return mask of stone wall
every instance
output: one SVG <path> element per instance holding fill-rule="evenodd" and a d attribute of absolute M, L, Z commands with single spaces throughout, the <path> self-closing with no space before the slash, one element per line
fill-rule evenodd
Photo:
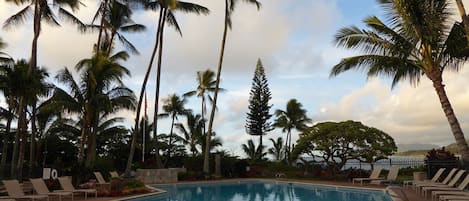
<path fill-rule="evenodd" d="M 137 169 L 136 174 L 137 178 L 141 180 L 146 184 L 170 183 L 177 182 L 178 180 L 178 173 L 182 172 L 186 172 L 186 168 L 169 168 L 167 169 Z"/>

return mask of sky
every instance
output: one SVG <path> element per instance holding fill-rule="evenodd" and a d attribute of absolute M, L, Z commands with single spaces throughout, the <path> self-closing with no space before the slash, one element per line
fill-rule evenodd
<path fill-rule="evenodd" d="M 412 86 L 407 82 L 402 82 L 392 90 L 389 79 L 380 77 L 367 79 L 363 72 L 347 72 L 333 78 L 329 77 L 330 69 L 343 58 L 357 53 L 336 47 L 333 42 L 334 35 L 341 27 L 353 25 L 363 26 L 362 19 L 373 14 L 382 17 L 383 12 L 375 0 L 297 0 L 288 4 L 280 0 L 260 0 L 262 7 L 258 11 L 254 5 L 247 5 L 241 2 L 233 15 L 233 26 L 228 35 L 222 75 L 221 87 L 227 90 L 219 95 L 218 109 L 213 129 L 223 141 L 223 150 L 242 156 L 241 144 L 252 138 L 245 131 L 245 123 L 248 104 L 249 92 L 257 59 L 262 59 L 272 94 L 272 113 L 277 109 L 285 109 L 287 101 L 294 98 L 302 103 L 309 117 L 315 122 L 355 120 L 382 130 L 392 136 L 398 144 L 423 143 L 442 145 L 453 143 L 454 139 L 435 92 L 430 82 L 424 78 L 418 86 Z M 182 37 L 171 28 L 167 28 L 165 32 L 160 100 L 173 93 L 180 95 L 196 88 L 196 72 L 208 69 L 216 71 L 223 27 L 224 0 L 195 0 L 191 2 L 203 5 L 212 10 L 209 16 L 199 16 L 182 13 L 176 13 L 182 32 Z M 74 27 L 61 20 L 62 27 L 44 25 L 39 41 L 38 64 L 47 68 L 53 77 L 57 71 L 66 67 L 72 70 L 78 61 L 91 55 L 92 46 L 97 40 L 98 32 L 81 34 Z M 132 56 L 124 64 L 133 75 L 124 79 L 127 86 L 138 93 L 153 48 L 156 22 L 158 13 L 149 11 L 135 11 L 133 20 L 148 27 L 143 33 L 124 34 L 135 45 L 141 54 Z M 469 66 L 465 66 L 458 72 L 445 72 L 444 81 L 449 98 L 464 131 L 469 132 Z M 31 18 L 23 24 L 11 29 L 0 29 L 0 36 L 9 46 L 3 51 L 15 58 L 29 58 L 32 35 Z M 90 23 L 96 8 L 96 0 L 83 0 L 84 5 L 75 13 L 83 22 Z M 7 18 L 22 8 L 0 0 L 0 22 L 4 22 Z M 148 87 L 149 114 L 152 115 L 155 89 L 155 72 L 152 72 Z M 194 97 L 189 99 L 186 106 L 200 114 L 200 99 Z M 159 124 L 158 133 L 169 133 L 170 120 L 162 120 Z M 128 118 L 125 123 L 130 127 L 135 114 L 130 111 L 123 111 L 118 114 Z M 286 136 L 279 128 L 266 135 L 264 139 Z M 292 138 L 294 142 L 298 137 L 295 131 Z M 185 122 L 184 118 L 180 116 L 179 121 Z M 122 50 L 122 46 L 117 46 L 117 50 Z M 464 2 L 469 6 L 469 0 Z"/>

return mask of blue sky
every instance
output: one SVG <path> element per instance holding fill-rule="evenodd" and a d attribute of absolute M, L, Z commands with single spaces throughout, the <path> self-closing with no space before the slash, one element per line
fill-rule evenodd
<path fill-rule="evenodd" d="M 415 88 L 404 82 L 391 91 L 388 80 L 381 78 L 367 80 L 365 75 L 360 72 L 348 72 L 333 78 L 329 78 L 329 70 L 342 58 L 355 53 L 335 47 L 332 41 L 337 30 L 343 26 L 356 25 L 362 27 L 361 21 L 366 17 L 372 15 L 382 16 L 382 11 L 374 0 L 296 0 L 286 5 L 284 0 L 259 0 L 264 4 L 258 12 L 254 6 L 240 4 L 233 17 L 233 30 L 229 32 L 221 86 L 227 90 L 220 95 L 219 108 L 214 128 L 223 141 L 225 150 L 241 154 L 240 144 L 252 138 L 245 133 L 244 127 L 250 87 L 255 65 L 258 58 L 262 59 L 272 93 L 273 110 L 283 109 L 289 99 L 296 98 L 301 102 L 314 122 L 333 120 L 331 121 L 356 120 L 378 128 L 390 134 L 399 143 L 429 143 L 444 145 L 454 141 L 434 91 L 427 79 Z M 180 13 L 176 14 L 183 32 L 182 38 L 170 28 L 166 31 L 161 92 L 163 98 L 172 93 L 182 94 L 196 87 L 195 76 L 197 71 L 208 69 L 215 70 L 219 51 L 223 21 L 223 1 L 215 0 L 192 0 L 207 7 L 213 12 L 208 16 L 196 16 Z M 81 59 L 90 56 L 92 44 L 96 41 L 97 33 L 78 34 L 72 26 L 63 23 L 62 28 L 44 26 L 39 45 L 39 64 L 48 68 L 52 74 L 66 66 L 72 68 Z M 126 79 L 126 84 L 138 92 L 153 44 L 157 13 L 139 11 L 135 13 L 134 20 L 147 26 L 147 32 L 126 35 L 136 46 L 142 54 L 130 58 L 125 64 L 132 72 L 132 77 Z M 469 70 L 463 68 L 459 74 L 449 72 L 445 75 L 448 93 L 464 130 L 468 133 L 469 123 L 469 81 L 463 77 L 469 77 Z M 0 29 L 0 35 L 9 45 L 5 51 L 17 58 L 29 58 L 31 35 L 31 23 L 26 23 L 17 29 L 8 31 Z M 86 5 L 76 14 L 85 22 L 90 22 L 96 7 L 94 0 L 83 0 Z M 0 0 L 0 21 L 4 22 L 7 17 L 21 9 Z M 147 88 L 149 102 L 154 101 L 154 74 Z M 187 106 L 199 113 L 200 99 L 190 98 Z M 158 132 L 169 132 L 169 121 L 162 120 Z M 127 126 L 131 123 L 134 113 L 124 111 L 119 114 L 128 117 Z M 278 128 L 265 138 L 284 136 Z M 153 110 L 153 103 L 149 103 L 149 111 Z M 295 133 L 293 139 L 298 139 Z"/>

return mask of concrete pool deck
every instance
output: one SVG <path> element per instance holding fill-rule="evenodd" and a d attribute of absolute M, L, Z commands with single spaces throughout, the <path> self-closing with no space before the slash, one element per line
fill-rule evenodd
<path fill-rule="evenodd" d="M 345 187 L 350 188 L 365 189 L 384 190 L 387 186 L 381 186 L 366 184 L 362 185 L 352 184 L 351 182 L 331 181 L 302 180 L 294 179 L 225 179 L 223 180 L 218 180 L 196 181 L 185 181 L 173 183 L 163 184 L 156 184 L 151 186 L 163 185 L 174 184 L 185 184 L 208 183 L 228 182 L 249 181 L 259 181 L 282 182 L 288 182 L 305 184 L 309 184 L 330 186 Z M 143 196 L 147 196 L 151 194 L 155 194 L 162 193 L 156 191 L 151 193 L 131 196 L 113 197 L 107 197 L 89 198 L 85 201 L 119 201 L 128 199 L 132 198 L 136 196 L 140 197 Z M 431 198 L 426 199 L 420 196 L 411 189 L 403 189 L 403 191 L 406 195 L 409 201 L 431 201 Z M 85 200 L 84 197 L 75 196 L 75 200 Z M 401 192 L 397 191 L 396 193 L 401 196 L 403 196 Z M 54 201 L 59 199 L 50 199 Z M 66 200 L 71 200 L 69 199 L 63 199 Z"/>

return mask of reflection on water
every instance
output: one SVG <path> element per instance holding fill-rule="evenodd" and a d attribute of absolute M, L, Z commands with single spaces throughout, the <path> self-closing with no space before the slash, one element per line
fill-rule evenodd
<path fill-rule="evenodd" d="M 163 189 L 169 192 L 162 195 L 141 198 L 130 200 L 133 201 L 391 201 L 391 199 L 381 191 L 375 191 L 355 190 L 344 188 L 326 187 L 309 185 L 293 184 L 285 183 L 281 182 L 277 183 L 269 182 L 238 182 L 234 183 L 200 184 L 176 185 L 157 186 L 157 188 Z"/>

